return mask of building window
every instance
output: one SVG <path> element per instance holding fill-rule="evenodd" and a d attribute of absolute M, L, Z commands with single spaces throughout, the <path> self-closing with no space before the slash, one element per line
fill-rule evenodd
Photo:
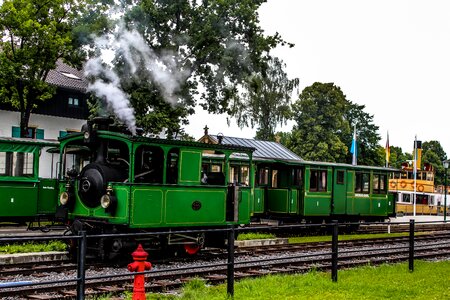
<path fill-rule="evenodd" d="M 79 100 L 80 99 L 76 98 L 69 97 L 68 100 L 68 104 L 72 106 L 79 106 Z"/>
<path fill-rule="evenodd" d="M 27 131 L 27 136 L 24 137 L 28 138 L 39 139 L 44 139 L 44 129 L 41 129 L 33 127 L 29 127 Z M 20 137 L 20 127 L 14 126 L 12 128 L 12 137 Z"/>
<path fill-rule="evenodd" d="M 72 130 L 68 130 L 66 131 L 59 131 L 59 137 L 62 137 L 60 138 L 67 136 L 69 134 L 74 133 L 78 133 L 79 131 Z"/>

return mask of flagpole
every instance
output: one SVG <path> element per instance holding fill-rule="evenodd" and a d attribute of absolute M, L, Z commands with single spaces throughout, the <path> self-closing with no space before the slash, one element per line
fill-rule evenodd
<path fill-rule="evenodd" d="M 417 170 L 417 135 L 415 136 L 414 149 L 414 160 L 413 167 L 414 183 L 413 202 L 413 216 L 416 216 L 416 188 Z"/>
<path fill-rule="evenodd" d="M 389 167 L 390 150 L 389 139 L 389 133 L 387 130 L 386 150 L 385 148 L 386 154 L 386 168 Z"/>

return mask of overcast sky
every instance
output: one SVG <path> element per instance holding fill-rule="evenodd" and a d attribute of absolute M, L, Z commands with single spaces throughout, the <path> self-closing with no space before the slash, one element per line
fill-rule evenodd
<path fill-rule="evenodd" d="M 269 0 L 259 9 L 261 25 L 268 35 L 278 31 L 284 39 L 295 44 L 294 48 L 277 48 L 273 53 L 287 63 L 287 72 L 291 78 L 296 77 L 300 78 L 300 90 L 316 82 L 333 82 L 342 89 L 348 100 L 366 107 L 364 111 L 374 116 L 374 123 L 379 126 L 380 144 L 385 145 L 387 131 L 389 131 L 390 145 L 402 147 L 403 151 L 412 152 L 414 136 L 423 141 L 438 140 L 450 156 L 450 147 L 450 1 L 440 0 L 421 1 L 417 0 L 374 0 L 370 1 L 358 0 Z M 222 131 L 223 135 L 252 138 L 255 130 L 248 129 L 241 131 L 236 126 L 228 127 L 224 118 L 201 113 L 193 117 L 187 131 L 198 139 L 203 133 L 202 127 L 207 124 L 212 135 Z M 280 130 L 289 132 L 290 126 L 283 126 Z"/>

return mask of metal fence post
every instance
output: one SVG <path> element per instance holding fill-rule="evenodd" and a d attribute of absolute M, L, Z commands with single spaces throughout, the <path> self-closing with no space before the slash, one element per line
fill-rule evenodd
<path fill-rule="evenodd" d="M 228 254 L 227 271 L 227 294 L 232 297 L 234 296 L 234 249 L 235 233 L 234 226 L 230 226 L 229 230 L 228 231 L 227 250 Z"/>
<path fill-rule="evenodd" d="M 409 271 L 413 272 L 414 270 L 414 238 L 415 224 L 415 220 L 413 219 L 410 220 L 409 240 Z"/>
<path fill-rule="evenodd" d="M 333 219 L 332 224 L 333 222 L 332 229 L 332 276 L 332 280 L 333 282 L 337 282 L 338 262 L 338 221 Z"/>
<path fill-rule="evenodd" d="M 85 297 L 85 269 L 86 247 L 86 243 L 87 245 L 86 236 L 86 232 L 84 231 L 80 231 L 80 234 L 81 238 L 78 242 L 77 261 L 77 300 L 83 300 Z"/>

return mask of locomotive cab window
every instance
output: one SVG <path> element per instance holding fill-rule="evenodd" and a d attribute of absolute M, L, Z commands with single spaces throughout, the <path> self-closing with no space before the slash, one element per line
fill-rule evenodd
<path fill-rule="evenodd" d="M 92 154 L 89 148 L 84 146 L 68 145 L 65 149 L 65 153 L 63 162 L 64 164 L 64 174 L 67 178 L 68 174 L 66 173 L 70 171 L 78 173 L 79 174 L 83 168 L 91 161 Z"/>
<path fill-rule="evenodd" d="M 213 153 L 208 150 L 204 150 L 202 156 L 202 166 L 200 180 L 201 184 L 208 185 L 225 185 L 225 154 L 217 151 Z M 238 173 L 233 173 L 237 169 L 230 168 L 229 178 L 229 182 L 234 182 L 234 178 L 239 181 Z"/>
<path fill-rule="evenodd" d="M 164 155 L 163 151 L 160 147 L 144 146 L 139 146 L 136 150 L 135 157 L 135 161 L 134 172 L 135 182 L 142 183 L 163 183 L 163 167 Z"/>
<path fill-rule="evenodd" d="M 327 191 L 327 171 L 325 170 L 311 170 L 310 173 L 311 173 L 310 178 L 310 191 Z"/>
<path fill-rule="evenodd" d="M 179 154 L 179 149 L 173 149 L 169 151 L 167 159 L 166 168 L 166 182 L 169 184 L 177 184 L 178 182 L 178 174 Z"/>

